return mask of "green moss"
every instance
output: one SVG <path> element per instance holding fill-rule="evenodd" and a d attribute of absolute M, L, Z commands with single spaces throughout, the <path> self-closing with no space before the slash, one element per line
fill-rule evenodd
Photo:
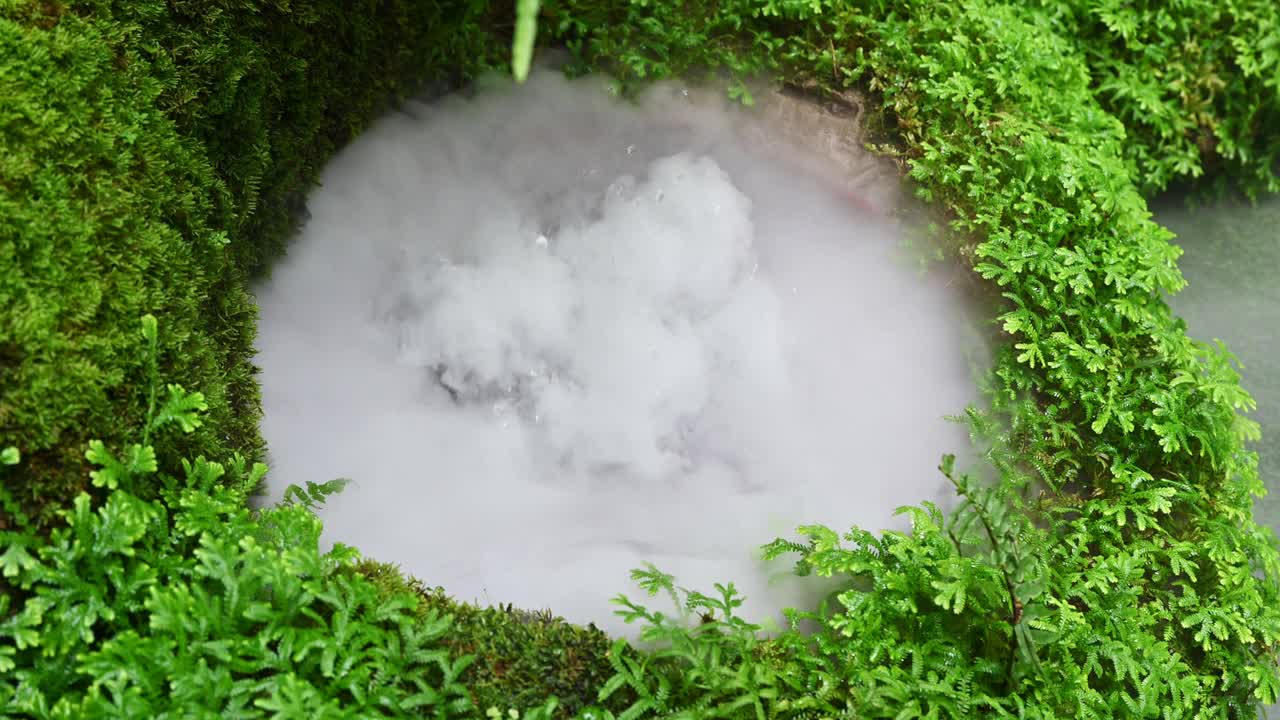
<path fill-rule="evenodd" d="M 253 314 L 239 270 L 226 258 L 227 233 L 208 222 L 219 186 L 198 142 L 178 135 L 171 122 L 153 109 L 163 89 L 140 64 L 127 62 L 109 29 L 71 14 L 46 27 L 0 19 L 0 75 L 6 104 L 0 126 L 0 342 L 7 360 L 0 368 L 0 438 L 21 448 L 30 461 L 16 487 L 24 503 L 55 506 L 73 496 L 86 477 L 83 450 L 91 433 L 112 441 L 141 425 L 145 399 L 142 391 L 144 364 L 137 348 L 137 318 L 147 311 L 163 316 L 170 330 L 162 348 L 162 360 L 172 381 L 203 388 L 211 406 L 209 427 L 189 437 L 183 450 L 202 450 L 223 444 L 257 452 L 257 394 L 247 360 L 253 335 Z"/>
<path fill-rule="evenodd" d="M 557 717 L 572 718 L 582 709 L 595 705 L 598 691 L 613 673 L 609 658 L 613 641 L 598 628 L 575 626 L 546 611 L 534 612 L 508 607 L 483 607 L 455 601 L 441 587 L 429 588 L 418 580 L 404 577 L 395 565 L 364 560 L 354 570 L 373 582 L 388 598 L 409 590 L 419 596 L 418 614 L 423 617 L 445 614 L 454 618 L 450 633 L 442 642 L 455 658 L 473 654 L 476 659 L 462 677 L 477 708 L 526 709 L 540 705 L 549 695 L 560 700 Z M 626 695 L 618 697 L 614 704 L 625 704 Z"/>
<path fill-rule="evenodd" d="M 43 520 L 84 484 L 84 445 L 91 435 L 116 445 L 142 421 L 142 367 L 134 340 L 136 320 L 144 311 L 156 314 L 167 329 L 160 355 L 166 379 L 204 392 L 210 406 L 205 428 L 156 449 L 173 464 L 181 457 L 237 451 L 260 457 L 259 398 L 251 362 L 255 312 L 245 281 L 281 252 L 305 192 L 325 160 L 391 100 L 432 79 L 456 81 L 501 57 L 501 45 L 482 29 L 489 25 L 487 5 L 470 2 L 387 2 L 356 12 L 347 3 L 165 2 L 62 2 L 51 0 L 0 5 L 0 245 L 0 442 L 20 447 L 28 459 L 14 483 L 18 499 Z"/>

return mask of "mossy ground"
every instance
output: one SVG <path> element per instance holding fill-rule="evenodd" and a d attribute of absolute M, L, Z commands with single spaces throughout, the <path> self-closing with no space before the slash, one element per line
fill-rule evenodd
<path fill-rule="evenodd" d="M 985 527 L 987 539 L 975 545 L 950 521 L 920 510 L 914 537 L 851 535 L 853 550 L 822 529 L 806 530 L 808 542 L 774 547 L 801 553 L 809 570 L 876 580 L 847 596 L 815 635 L 763 646 L 741 625 L 710 623 L 716 634 L 693 634 L 649 617 L 672 650 L 649 660 L 607 649 L 601 635 L 504 609 L 459 607 L 376 564 L 358 570 L 385 591 L 417 589 L 419 608 L 448 607 L 458 620 L 447 647 L 481 656 L 467 681 L 478 705 L 524 706 L 554 691 L 568 709 L 588 706 L 605 674 L 613 703 L 653 716 L 681 709 L 711 717 L 811 714 L 1069 717 L 1244 717 L 1276 696 L 1280 566 L 1273 539 L 1251 519 L 1252 495 L 1259 491 L 1248 398 L 1227 352 L 1189 339 L 1162 299 L 1183 285 L 1168 234 L 1150 220 L 1143 195 L 1180 181 L 1230 181 L 1250 192 L 1275 190 L 1280 100 L 1280 10 L 1265 0 L 1127 5 L 1104 1 L 862 3 L 755 1 L 620 4 L 569 0 L 545 4 L 541 36 L 569 48 L 580 68 L 610 70 L 626 83 L 708 69 L 743 79 L 763 73 L 832 92 L 856 84 L 882 105 L 898 158 L 924 198 L 942 210 L 977 274 L 1004 300 L 997 319 L 1002 340 L 987 407 L 971 416 L 1003 483 L 990 491 L 960 485 L 972 503 L 952 518 Z M 298 201 L 326 158 L 391 99 L 434 77 L 457 81 L 503 60 L 510 7 L 474 2 L 388 2 L 356 10 L 342 3 L 11 2 L 0 6 L 0 448 L 19 447 L 24 460 L 5 472 L 3 532 L 29 514 L 46 531 L 83 488 L 101 500 L 108 486 L 91 487 L 83 449 L 91 437 L 124 449 L 148 421 L 148 357 L 138 349 L 138 316 L 160 316 L 163 378 L 203 392 L 209 406 L 201 428 L 154 438 L 160 467 L 177 470 L 181 458 L 262 453 L 251 355 L 254 314 L 245 283 L 284 249 Z M 56 654 L 112 627 L 122 638 L 149 628 L 139 587 L 130 588 L 127 632 L 106 615 L 85 615 L 89 634 L 38 643 L 41 608 L 108 590 L 76 585 L 85 537 L 40 554 L 51 570 L 24 553 L 37 536 L 10 533 L 3 574 L 21 586 L 4 595 L 1 657 L 73 667 L 82 656 Z M 216 538 L 201 546 L 209 557 L 234 557 L 245 548 Z M 104 522 L 143 506 L 125 498 L 101 509 Z M 102 550 L 130 567 L 128 544 Z M 254 555 L 264 577 L 278 569 L 271 557 Z"/>
<path fill-rule="evenodd" d="M 15 486 L 17 497 L 44 522 L 86 484 L 85 442 L 93 436 L 118 445 L 142 422 L 142 367 L 134 330 L 142 313 L 154 312 L 166 322 L 161 359 L 167 380 L 203 391 L 210 407 L 205 428 L 156 449 L 171 463 L 194 455 L 261 454 L 258 393 L 252 364 L 255 312 L 246 283 L 283 252 L 304 194 L 327 158 L 391 102 L 431 80 L 459 82 L 504 59 L 504 43 L 488 29 L 501 23 L 486 4 L 442 1 L 380 3 L 358 13 L 345 3 L 131 2 L 9 2 L 0 9 L 0 265 L 0 441 L 22 448 L 26 458 Z"/>

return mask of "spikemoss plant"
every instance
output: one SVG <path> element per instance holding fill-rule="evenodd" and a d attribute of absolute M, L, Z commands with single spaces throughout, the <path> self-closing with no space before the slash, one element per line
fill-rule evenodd
<path fill-rule="evenodd" d="M 418 616 L 445 613 L 454 618 L 449 633 L 439 641 L 454 655 L 475 657 L 462 677 L 477 708 L 527 708 L 539 706 L 550 697 L 556 698 L 555 717 L 571 717 L 596 703 L 599 690 L 612 674 L 610 659 L 614 641 L 598 628 L 574 626 L 556 617 L 551 610 L 532 611 L 505 605 L 485 607 L 454 601 L 443 587 L 428 587 L 416 579 L 404 577 L 397 567 L 367 559 L 356 564 L 351 570 L 367 578 L 390 597 L 407 592 L 418 597 Z M 628 696 L 623 692 L 616 701 L 621 702 Z"/>

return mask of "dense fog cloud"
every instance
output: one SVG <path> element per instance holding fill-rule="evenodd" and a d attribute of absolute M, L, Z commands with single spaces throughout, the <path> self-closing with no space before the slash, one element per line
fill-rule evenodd
<path fill-rule="evenodd" d="M 631 587 L 627 571 L 649 560 L 694 588 L 732 579 L 752 597 L 746 612 L 756 619 L 808 597 L 783 562 L 766 569 L 757 560 L 759 545 L 804 523 L 902 528 L 894 507 L 949 495 L 935 468 L 939 455 L 968 447 L 962 428 L 943 420 L 974 397 L 965 311 L 958 295 L 901 248 L 902 228 L 887 216 L 897 184 L 889 175 L 853 193 L 832 180 L 828 158 L 755 142 L 769 121 L 675 86 L 661 87 L 634 107 L 611 99 L 599 83 L 538 73 L 522 88 L 490 80 L 471 97 L 411 104 L 378 122 L 332 162 L 309 202 L 312 216 L 291 250 L 257 291 L 262 313 L 258 340 L 273 495 L 288 484 L 344 476 L 355 482 L 322 511 L 329 537 L 391 562 L 462 599 L 551 608 L 570 619 L 618 629 L 608 598 Z"/>

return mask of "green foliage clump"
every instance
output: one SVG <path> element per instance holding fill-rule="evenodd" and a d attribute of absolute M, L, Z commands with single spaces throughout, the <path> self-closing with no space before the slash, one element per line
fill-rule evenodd
<path fill-rule="evenodd" d="M 205 392 L 205 426 L 155 446 L 164 460 L 237 451 L 253 459 L 261 453 L 258 394 L 251 363 L 255 316 L 245 279 L 281 252 L 305 191 L 324 161 L 391 99 L 430 79 L 457 79 L 501 59 L 501 47 L 488 31 L 487 5 L 464 1 L 388 2 L 355 11 L 346 3 L 191 2 L 82 0 L 44 2 L 17 0 L 0 6 L 0 294 L 0 442 L 23 448 L 27 460 L 18 468 L 17 499 L 44 524 L 84 486 L 87 466 L 80 450 L 92 435 L 115 447 L 143 423 L 145 372 L 131 340 L 135 318 L 147 311 L 161 316 L 168 327 L 159 354 L 167 378 Z"/>
<path fill-rule="evenodd" d="M 1253 718 L 1259 700 L 1274 701 L 1278 686 L 1275 667 L 1266 660 L 1247 665 L 1226 680 L 1198 671 L 1194 647 L 1236 668 L 1243 650 L 1234 637 L 1277 636 L 1276 617 L 1235 578 L 1236 600 L 1249 610 L 1206 605 L 1184 579 L 1173 581 L 1186 593 L 1180 622 L 1147 615 L 1140 604 L 1154 552 L 1141 547 L 1108 554 L 1082 572 L 1055 532 L 1034 526 L 1007 487 L 990 488 L 953 473 L 948 457 L 942 466 L 965 502 L 947 517 L 932 504 L 901 509 L 912 517 L 911 533 L 887 532 L 879 536 L 856 528 L 842 537 L 822 525 L 800 528 L 806 543 L 779 539 L 765 548 L 769 558 L 798 552 L 797 572 L 841 579 L 841 586 L 817 612 L 789 610 L 790 629 L 768 640 L 733 612 L 743 602 L 732 586 L 717 585 L 718 597 L 676 588 L 671 577 L 652 569 L 634 574 L 651 594 L 667 591 L 682 610 L 702 615 L 695 628 L 620 597 L 627 619 L 645 623 L 640 639 L 660 649 L 642 655 L 626 654 L 627 641 L 619 641 L 612 656 L 615 674 L 599 693 L 602 702 L 623 687 L 634 697 L 622 707 L 593 708 L 597 718 L 862 718 L 1079 717 Z M 1194 631 L 1196 645 L 1179 641 L 1171 626 Z M 1174 561 L 1189 576 L 1196 569 Z"/>
<path fill-rule="evenodd" d="M 1268 0 L 1202 0 L 1127 2 L 1116 0 L 1035 0 L 1028 9 L 1013 3 L 964 4 L 951 8 L 927 7 L 925 16 L 960 15 L 993 7 L 998 14 L 1015 7 L 1016 23 L 1030 22 L 1040 41 L 1053 36 L 1064 63 L 1087 72 L 1085 82 L 1097 105 L 1124 125 L 1123 157 L 1130 163 L 1128 176 L 1140 192 L 1150 195 L 1176 184 L 1210 176 L 1217 184 L 1242 189 L 1252 195 L 1280 190 L 1280 7 Z M 726 71 L 737 80 L 766 72 L 833 90 L 854 83 L 873 84 L 864 53 L 873 49 L 913 51 L 914 44 L 883 45 L 876 39 L 879 31 L 916 25 L 907 16 L 918 11 L 916 4 L 868 3 L 856 7 L 830 0 L 737 0 L 733 2 L 606 3 L 563 0 L 549 4 L 548 26 L 577 57 L 580 69 L 605 68 L 627 83 L 707 71 Z M 971 79 L 1007 80 L 1006 86 L 1028 79 L 1015 65 L 986 69 Z M 936 38 L 957 48 L 982 37 L 955 31 Z M 955 76 L 956 92 L 965 91 L 966 74 Z M 741 83 L 730 92 L 751 100 Z"/>
<path fill-rule="evenodd" d="M 1124 123 L 1126 130 L 1125 156 L 1133 165 L 1133 180 L 1147 194 L 1166 189 L 1172 183 L 1208 176 L 1252 194 L 1280 191 L 1280 13 L 1280 6 L 1269 0 L 1190 0 L 1182 2 L 1120 2 L 1116 0 L 1044 0 L 1040 5 L 1057 21 L 1059 34 L 1073 42 L 1086 59 L 1093 77 L 1091 87 L 1101 106 Z"/>
<path fill-rule="evenodd" d="M 667 592 L 681 608 L 702 616 L 693 628 L 620 597 L 628 620 L 646 623 L 640 638 L 663 648 L 640 659 L 615 661 L 616 674 L 600 693 L 605 700 L 616 687 L 630 687 L 637 699 L 617 717 L 744 718 L 959 718 L 1011 714 L 1029 717 L 1077 717 L 1078 706 L 1055 697 L 1038 698 L 1028 687 L 1045 683 L 1053 673 L 1052 636 L 1037 621 L 1049 614 L 1046 595 L 1051 572 L 1043 556 L 1047 535 L 1031 526 L 1025 514 L 1009 512 L 1009 497 L 953 474 L 948 458 L 943 468 L 966 500 L 948 519 L 934 504 L 902 509 L 912 517 L 911 533 L 887 532 L 880 536 L 856 528 L 845 535 L 849 548 L 834 531 L 822 526 L 801 527 L 806 543 L 778 539 L 766 547 L 766 558 L 798 553 L 797 573 L 840 578 L 840 587 L 817 612 L 789 610 L 790 630 L 767 640 L 733 612 L 742 602 L 732 585 L 717 586 L 718 598 L 682 589 L 677 595 L 671 578 L 653 569 L 635 573 L 649 593 Z"/>
<path fill-rule="evenodd" d="M 4 708 L 35 717 L 131 717 L 190 714 L 247 717 L 269 711 L 292 717 L 304 709 L 335 717 L 344 706 L 405 711 L 415 706 L 454 705 L 465 696 L 455 679 L 462 666 L 431 645 L 448 624 L 444 619 L 421 628 L 411 622 L 405 595 L 384 602 L 374 586 L 333 572 L 351 560 L 352 552 L 341 548 L 325 556 L 318 551 L 319 521 L 301 504 L 265 511 L 255 518 L 246 507 L 246 494 L 266 471 L 237 457 L 227 466 L 200 459 L 184 465 L 184 476 L 158 475 L 162 498 L 147 501 L 131 491 L 157 475 L 156 457 L 151 445 L 133 444 L 119 456 L 95 440 L 87 454 L 95 466 L 92 484 L 111 491 L 101 504 L 82 492 L 64 514 L 66 523 L 46 538 L 30 531 L 26 517 L 15 513 L 20 529 L 3 531 L 6 550 L 0 570 L 13 591 L 0 598 L 0 667 Z M 172 425 L 193 430 L 202 398 L 170 384 L 168 400 L 152 408 L 146 433 Z M 154 348 L 155 320 L 148 316 L 143 333 Z M 7 482 L 4 500 L 12 501 Z"/>
<path fill-rule="evenodd" d="M 85 461 L 81 454 L 89 433 L 97 433 L 113 445 L 143 422 L 146 371 L 133 341 L 136 318 L 146 311 L 162 311 L 171 328 L 159 350 L 169 376 L 183 383 L 204 379 L 211 426 L 184 438 L 190 447 L 214 447 L 224 434 L 233 438 L 229 445 L 257 452 L 256 393 L 247 361 L 252 341 L 252 310 L 239 273 L 226 259 L 227 234 L 205 222 L 213 199 L 214 173 L 197 144 L 180 136 L 153 107 L 162 90 L 139 64 L 120 65 L 110 32 L 72 15 L 48 28 L 0 15 L 0 94 L 7 98 L 0 119 L 0 400 L 0 439 L 23 449 L 28 460 L 18 469 L 17 498 L 45 519 L 84 487 Z"/>
<path fill-rule="evenodd" d="M 743 600 L 732 583 L 715 585 L 715 596 L 675 586 L 673 577 L 650 566 L 631 575 L 650 595 L 667 593 L 678 611 L 674 617 L 648 608 L 621 595 L 615 599 L 626 622 L 643 622 L 640 640 L 655 649 L 642 653 L 634 652 L 626 640 L 617 640 L 609 657 L 615 672 L 599 692 L 599 700 L 607 706 L 591 708 L 583 717 L 613 718 L 666 717 L 694 718 L 729 717 L 780 718 L 838 713 L 838 703 L 831 703 L 833 687 L 811 667 L 797 667 L 777 650 L 783 645 L 760 640 L 760 627 L 735 614 Z M 782 641 L 799 639 L 796 634 L 787 634 Z M 698 620 L 694 626 L 689 623 L 690 615 Z M 801 661 L 814 659 L 806 654 Z"/>
<path fill-rule="evenodd" d="M 540 706 L 547 698 L 556 697 L 555 718 L 574 718 L 580 710 L 595 704 L 597 693 L 612 673 L 609 657 L 613 642 L 604 632 L 592 626 L 581 627 L 564 622 L 549 611 L 533 612 L 506 606 L 483 607 L 454 600 L 442 588 L 425 586 L 421 581 L 403 576 L 397 567 L 374 561 L 361 561 L 352 570 L 369 579 L 390 596 L 408 592 L 418 598 L 418 615 L 446 614 L 454 619 L 448 634 L 439 642 L 454 655 L 476 657 L 463 676 L 476 708 L 527 708 Z"/>

